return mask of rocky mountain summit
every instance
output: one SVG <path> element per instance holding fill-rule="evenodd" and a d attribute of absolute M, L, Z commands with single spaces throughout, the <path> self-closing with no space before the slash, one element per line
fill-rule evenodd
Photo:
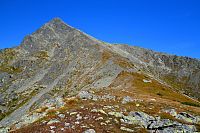
<path fill-rule="evenodd" d="M 30 35 L 26 36 L 20 45 L 15 48 L 5 49 L 0 51 L 0 133 L 8 133 L 46 132 L 55 133 L 59 132 L 74 133 L 105 133 L 114 132 L 118 133 L 125 132 L 153 132 L 163 133 L 184 132 L 192 133 L 200 131 L 200 105 L 199 101 L 200 97 L 200 60 L 191 58 L 165 54 L 133 46 L 118 44 L 111 44 L 100 41 L 66 24 L 58 18 L 55 18 Z"/>

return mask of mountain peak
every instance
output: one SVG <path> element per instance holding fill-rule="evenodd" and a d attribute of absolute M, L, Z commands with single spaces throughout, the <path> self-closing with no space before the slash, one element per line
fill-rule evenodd
<path fill-rule="evenodd" d="M 200 128 L 200 118 L 199 114 L 200 110 L 200 83 L 200 62 L 194 59 L 168 55 L 137 47 L 118 45 L 112 45 L 108 43 L 100 41 L 78 30 L 67 25 L 60 18 L 55 18 L 45 24 L 31 35 L 26 36 L 19 48 L 7 49 L 0 53 L 0 133 L 15 132 L 45 132 L 49 131 L 58 132 L 72 132 L 72 133 L 87 132 L 88 127 L 94 128 L 95 132 L 123 132 L 127 131 L 146 132 L 197 132 Z M 93 118 L 97 119 L 94 122 Z"/>
<path fill-rule="evenodd" d="M 72 27 L 68 25 L 61 19 L 57 17 L 55 18 L 54 18 L 44 25 L 64 25 L 72 28 Z"/>
<path fill-rule="evenodd" d="M 53 18 L 53 19 L 46 23 L 36 31 L 30 35 L 26 36 L 22 42 L 21 46 L 25 49 L 29 51 L 33 51 L 41 49 L 45 49 L 49 47 L 52 44 L 54 44 L 54 42 L 62 42 L 65 40 L 69 40 L 75 34 L 71 31 L 73 31 L 76 29 L 68 25 L 63 21 L 59 18 Z"/>
<path fill-rule="evenodd" d="M 48 22 L 42 27 L 39 29 L 44 29 L 48 28 L 49 30 L 49 28 L 55 31 L 56 32 L 61 32 L 63 35 L 63 32 L 68 32 L 74 29 L 76 29 L 71 26 L 67 24 L 61 19 L 57 17 L 55 18 L 54 18 Z"/>
<path fill-rule="evenodd" d="M 63 22 L 63 20 L 61 18 L 57 17 L 54 18 L 48 22 L 59 22 L 57 21 Z"/>

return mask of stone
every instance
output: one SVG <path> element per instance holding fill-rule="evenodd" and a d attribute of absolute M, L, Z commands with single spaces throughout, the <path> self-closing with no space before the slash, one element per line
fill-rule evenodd
<path fill-rule="evenodd" d="M 108 124 L 109 122 L 110 124 L 110 120 L 109 120 L 104 121 Z"/>
<path fill-rule="evenodd" d="M 92 100 L 96 101 L 100 98 L 98 96 L 93 95 Z"/>
<path fill-rule="evenodd" d="M 98 121 L 99 120 L 103 120 L 103 117 L 97 117 L 99 118 L 94 119 Z"/>
<path fill-rule="evenodd" d="M 79 114 L 77 114 L 76 118 L 77 116 L 76 120 L 81 120 L 82 118 L 83 117 Z"/>
<path fill-rule="evenodd" d="M 101 121 L 100 125 L 108 125 L 106 123 L 102 122 Z"/>
<path fill-rule="evenodd" d="M 107 114 L 104 110 L 100 109 L 92 109 L 91 112 L 97 112 L 107 115 Z"/>
<path fill-rule="evenodd" d="M 96 109 L 92 109 L 91 112 L 98 112 L 98 110 Z"/>
<path fill-rule="evenodd" d="M 114 119 L 115 123 L 119 124 L 119 122 L 116 118 Z"/>
<path fill-rule="evenodd" d="M 112 106 L 106 105 L 102 108 L 105 109 L 111 109 L 115 107 Z"/>
<path fill-rule="evenodd" d="M 69 127 L 70 125 L 70 123 L 66 123 L 65 121 L 65 127 Z"/>
<path fill-rule="evenodd" d="M 83 132 L 84 133 L 95 133 L 97 132 L 93 129 L 89 129 Z"/>
<path fill-rule="evenodd" d="M 18 129 L 25 125 L 32 123 L 45 116 L 46 112 L 42 112 L 44 113 L 39 113 L 27 114 L 22 117 L 20 122 L 16 123 L 15 126 L 17 129 Z"/>
<path fill-rule="evenodd" d="M 143 82 L 146 83 L 152 83 L 152 81 L 151 80 L 143 79 Z"/>
<path fill-rule="evenodd" d="M 92 99 L 93 98 L 93 94 L 90 93 L 86 91 L 80 91 L 78 95 L 78 97 L 80 97 L 82 99 Z"/>
<path fill-rule="evenodd" d="M 56 107 L 61 107 L 65 105 L 65 103 L 64 103 L 62 98 L 59 96 L 60 97 L 56 97 L 55 99 L 56 103 L 55 101 L 56 104 Z"/>
<path fill-rule="evenodd" d="M 77 125 L 81 123 L 78 121 L 75 122 L 76 126 Z"/>
<path fill-rule="evenodd" d="M 155 118 L 151 116 L 150 116 L 147 114 L 143 112 L 131 112 L 130 111 L 129 116 L 135 117 L 133 118 L 135 119 L 139 122 L 146 128 L 147 128 L 149 120 L 150 121 L 155 120 Z"/>
<path fill-rule="evenodd" d="M 182 112 L 178 114 L 177 113 L 176 118 L 187 122 L 194 123 L 198 123 L 198 121 L 196 117 L 192 115 L 185 112 Z"/>
<path fill-rule="evenodd" d="M 133 99 L 129 96 L 125 96 L 124 98 L 123 96 L 122 103 L 123 104 L 127 104 L 125 103 L 133 102 Z"/>
<path fill-rule="evenodd" d="M 57 127 L 55 126 L 50 126 L 50 129 L 55 129 Z"/>
<path fill-rule="evenodd" d="M 128 132 L 134 132 L 134 130 L 124 127 L 120 127 L 121 130 Z"/>
<path fill-rule="evenodd" d="M 103 114 L 107 115 L 107 114 L 104 110 L 101 109 L 97 111 L 101 113 Z"/>
<path fill-rule="evenodd" d="M 119 118 L 125 116 L 121 113 L 117 112 L 109 112 L 108 114 L 116 117 Z"/>
<path fill-rule="evenodd" d="M 156 102 L 155 101 L 157 100 L 153 98 L 149 100 Z"/>
<path fill-rule="evenodd" d="M 65 114 L 58 114 L 58 117 L 63 118 L 65 118 Z"/>
<path fill-rule="evenodd" d="M 89 118 L 90 117 L 84 117 L 85 120 Z"/>
<path fill-rule="evenodd" d="M 101 99 L 104 100 L 115 100 L 115 96 L 113 96 L 109 94 L 101 96 Z"/>
<path fill-rule="evenodd" d="M 168 109 L 164 110 L 164 112 L 168 113 L 173 116 L 176 117 L 177 115 L 177 111 L 176 113 L 175 109 Z"/>
<path fill-rule="evenodd" d="M 119 120 L 123 123 L 130 124 L 139 124 L 138 120 L 134 119 L 136 118 L 132 116 L 124 116 Z"/>
<path fill-rule="evenodd" d="M 56 119 L 54 119 L 50 120 L 47 124 L 49 125 L 55 123 L 59 123 L 60 121 Z"/>
<path fill-rule="evenodd" d="M 1 128 L 0 126 L 0 133 L 8 133 L 10 129 L 9 127 Z"/>
<path fill-rule="evenodd" d="M 78 113 L 79 112 L 72 112 L 68 115 L 74 115 Z"/>

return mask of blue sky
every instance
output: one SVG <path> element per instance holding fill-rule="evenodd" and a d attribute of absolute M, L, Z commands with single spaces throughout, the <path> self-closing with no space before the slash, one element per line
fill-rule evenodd
<path fill-rule="evenodd" d="M 148 48 L 158 51 L 174 54 L 193 57 L 200 58 L 200 0 L 75 0 L 4 0 L 0 0 L 0 49 L 19 45 L 25 35 L 30 34 L 40 27 L 45 23 L 55 17 L 59 17 L 68 24 L 85 32 L 101 40 L 112 43 L 121 43 Z"/>

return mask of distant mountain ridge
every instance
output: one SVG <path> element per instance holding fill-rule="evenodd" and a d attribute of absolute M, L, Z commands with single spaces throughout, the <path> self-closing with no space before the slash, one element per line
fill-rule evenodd
<path fill-rule="evenodd" d="M 145 63 L 145 66 L 144 71 L 145 69 L 149 72 L 155 76 L 163 80 L 169 84 L 173 87 L 180 89 L 185 93 L 191 96 L 193 96 L 199 99 L 200 94 L 199 93 L 200 83 L 199 78 L 200 80 L 200 62 L 198 59 L 194 59 L 189 57 L 178 56 L 174 55 L 170 55 L 165 53 L 155 52 L 151 50 L 141 48 L 137 47 L 134 47 L 126 45 L 118 45 L 117 47 L 124 50 L 133 55 L 139 59 L 144 63 Z"/>

